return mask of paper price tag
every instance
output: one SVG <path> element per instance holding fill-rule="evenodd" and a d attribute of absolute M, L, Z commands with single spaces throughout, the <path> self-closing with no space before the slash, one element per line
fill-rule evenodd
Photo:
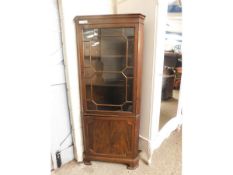
<path fill-rule="evenodd" d="M 80 19 L 79 24 L 87 24 L 89 22 L 86 20 L 81 20 Z"/>

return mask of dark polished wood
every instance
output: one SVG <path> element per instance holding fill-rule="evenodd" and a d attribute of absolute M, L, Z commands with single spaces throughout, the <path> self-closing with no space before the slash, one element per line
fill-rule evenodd
<path fill-rule="evenodd" d="M 138 146 L 139 134 L 140 112 L 141 81 L 142 67 L 143 35 L 143 27 L 144 15 L 140 14 L 121 14 L 119 15 L 76 16 L 75 19 L 77 41 L 80 90 L 81 97 L 83 134 L 84 144 L 84 163 L 89 166 L 92 160 L 106 161 L 111 162 L 123 163 L 128 165 L 128 169 L 134 169 L 138 167 Z"/>

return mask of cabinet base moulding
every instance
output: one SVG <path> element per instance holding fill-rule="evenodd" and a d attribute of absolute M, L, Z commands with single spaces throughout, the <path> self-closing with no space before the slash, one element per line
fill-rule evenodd
<path fill-rule="evenodd" d="M 104 157 L 98 156 L 100 157 L 94 156 L 85 156 L 84 154 L 84 159 L 83 161 L 85 165 L 92 165 L 91 161 L 102 161 L 107 162 L 120 163 L 125 164 L 127 165 L 127 169 L 133 170 L 137 168 L 139 165 L 139 157 L 137 157 L 133 159 L 125 159 L 108 157 Z"/>

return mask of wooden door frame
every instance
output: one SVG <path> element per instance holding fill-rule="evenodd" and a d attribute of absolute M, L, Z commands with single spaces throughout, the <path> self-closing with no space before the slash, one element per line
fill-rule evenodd
<path fill-rule="evenodd" d="M 153 106 L 151 118 L 151 130 L 150 128 L 151 137 L 150 144 L 151 142 L 150 148 L 147 154 L 148 154 L 148 164 L 150 164 L 151 160 L 154 150 L 158 148 L 161 144 L 171 133 L 173 131 L 179 126 L 182 124 L 182 109 L 183 103 L 182 105 L 183 93 L 183 83 L 181 83 L 180 90 L 178 106 L 177 113 L 172 119 L 167 122 L 161 130 L 159 130 L 160 111 L 161 101 L 162 78 L 163 72 L 162 73 L 163 68 L 163 64 L 164 60 L 160 61 L 158 59 L 164 56 L 164 49 L 163 45 L 161 48 L 161 41 L 164 41 L 165 25 L 167 15 L 167 11 L 169 0 L 163 1 L 165 0 L 158 0 L 157 2 L 158 4 L 157 9 L 158 7 L 157 16 L 157 30 L 156 37 L 157 35 L 156 42 L 156 60 L 155 67 L 153 75 L 153 93 L 152 93 L 154 97 L 153 100 Z"/>

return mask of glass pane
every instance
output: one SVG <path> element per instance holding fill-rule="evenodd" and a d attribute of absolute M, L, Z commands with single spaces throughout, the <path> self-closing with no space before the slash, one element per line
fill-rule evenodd
<path fill-rule="evenodd" d="M 128 78 L 127 81 L 127 101 L 133 101 L 133 79 L 132 78 Z"/>
<path fill-rule="evenodd" d="M 83 32 L 84 65 L 84 77 L 86 80 L 86 87 L 87 109 L 90 110 L 99 110 L 122 111 L 132 111 L 133 109 L 132 99 L 133 95 L 133 77 L 134 43 L 134 28 L 107 28 L 103 29 L 84 29 Z"/>
<path fill-rule="evenodd" d="M 134 58 L 134 38 L 133 37 L 129 37 L 128 40 L 128 66 L 134 66 L 133 63 L 134 65 L 134 60 L 133 62 Z"/>
<path fill-rule="evenodd" d="M 134 28 L 123 28 L 123 34 L 128 37 L 130 36 L 134 37 Z"/>
<path fill-rule="evenodd" d="M 101 57 L 100 56 L 100 41 L 98 39 L 94 40 L 95 39 L 94 37 L 92 41 L 90 41 L 91 45 L 90 48 L 91 58 L 94 59 Z"/>
<path fill-rule="evenodd" d="M 121 106 L 98 106 L 97 109 L 100 110 L 104 110 L 117 111 L 121 111 Z"/>
<path fill-rule="evenodd" d="M 129 68 L 129 67 L 123 71 L 124 75 L 127 77 L 133 77 L 133 68 Z"/>
<path fill-rule="evenodd" d="M 84 46 L 84 66 L 89 66 L 90 64 L 90 42 L 83 42 Z"/>
<path fill-rule="evenodd" d="M 92 67 L 85 67 L 84 72 L 84 78 L 91 78 L 95 72 L 94 71 Z"/>
<path fill-rule="evenodd" d="M 123 29 L 121 28 L 108 28 L 104 29 L 105 28 L 101 29 L 101 36 L 114 36 L 112 35 L 117 36 L 121 36 L 123 31 Z"/>
<path fill-rule="evenodd" d="M 125 37 L 121 36 L 102 36 L 101 41 L 101 52 L 103 56 L 108 56 L 112 57 L 117 56 L 126 56 L 127 44 L 127 39 Z"/>
<path fill-rule="evenodd" d="M 123 111 L 132 111 L 132 102 L 128 102 L 124 104 L 123 107 Z"/>
<path fill-rule="evenodd" d="M 126 57 L 122 55 L 116 56 L 105 55 L 101 57 L 101 61 L 103 64 L 103 70 L 106 71 L 119 71 L 119 72 L 124 69 L 126 65 L 125 60 L 126 62 L 125 58 Z"/>
<path fill-rule="evenodd" d="M 92 101 L 88 100 L 87 103 L 87 108 L 90 110 L 96 110 L 96 106 Z"/>
<path fill-rule="evenodd" d="M 94 101 L 98 104 L 106 104 L 119 105 L 124 103 L 125 101 L 125 90 L 126 80 L 124 76 L 122 74 L 118 73 L 100 73 L 95 75 L 92 80 L 92 85 L 93 89 L 92 92 L 93 96 L 92 97 Z"/>
<path fill-rule="evenodd" d="M 86 98 L 87 100 L 91 100 L 91 83 L 90 79 L 86 79 L 86 83 L 85 81 L 86 85 Z"/>
<path fill-rule="evenodd" d="M 92 38 L 98 38 L 99 33 L 99 29 L 84 29 L 83 32 L 83 40 L 86 41 L 90 41 L 94 39 Z"/>

